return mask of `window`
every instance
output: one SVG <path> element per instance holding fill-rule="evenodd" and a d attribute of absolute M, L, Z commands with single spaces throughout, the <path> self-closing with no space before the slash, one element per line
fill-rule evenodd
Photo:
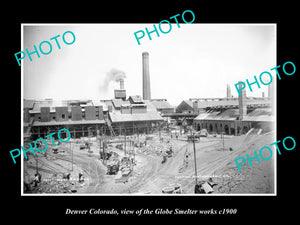
<path fill-rule="evenodd" d="M 65 114 L 62 114 L 62 119 L 65 119 Z"/>

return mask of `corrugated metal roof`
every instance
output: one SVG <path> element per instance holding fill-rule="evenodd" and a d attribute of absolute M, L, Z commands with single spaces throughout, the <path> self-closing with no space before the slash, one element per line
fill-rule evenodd
<path fill-rule="evenodd" d="M 198 108 L 203 109 L 203 108 L 216 107 L 237 106 L 239 105 L 238 99 L 227 99 L 225 98 L 221 100 L 209 100 L 207 101 L 203 100 L 197 101 L 198 105 Z M 246 106 L 255 105 L 269 105 L 271 104 L 271 100 L 269 99 L 261 99 L 249 98 L 245 99 Z M 176 111 L 180 111 L 189 110 L 193 109 L 193 102 L 195 102 L 196 101 L 189 100 L 185 100 L 180 103 L 181 104 L 177 107 Z"/>
<path fill-rule="evenodd" d="M 236 120 L 239 115 L 239 109 L 228 109 L 221 113 L 219 111 L 215 111 L 210 113 L 201 113 L 193 120 Z"/>
<path fill-rule="evenodd" d="M 102 106 L 103 110 L 103 111 L 107 111 L 108 110 L 107 105 L 103 102 L 100 101 L 102 100 L 94 99 L 92 101 L 94 106 Z"/>
<path fill-rule="evenodd" d="M 155 111 L 148 111 L 145 113 L 127 114 L 123 114 L 119 111 L 114 111 L 109 113 L 111 120 L 114 123 L 122 122 L 139 121 L 160 121 L 164 119 L 159 115 L 159 113 Z"/>
<path fill-rule="evenodd" d="M 58 121 L 52 120 L 48 122 L 46 122 L 34 121 L 33 126 L 46 126 L 63 125 L 74 125 L 91 124 L 103 124 L 106 122 L 103 120 L 84 120 L 74 121 L 70 119 L 67 121 Z"/>
<path fill-rule="evenodd" d="M 35 101 L 33 100 L 23 99 L 23 106 L 24 108 L 28 108 L 32 109 L 34 107 Z"/>
<path fill-rule="evenodd" d="M 147 106 L 147 112 L 150 111 L 152 111 L 157 112 L 156 107 L 152 104 L 150 100 L 144 100 L 144 102 Z"/>
<path fill-rule="evenodd" d="M 99 100 L 55 100 L 51 99 L 37 100 L 25 100 L 24 98 L 24 108 L 28 107 L 30 108 L 31 107 L 30 113 L 40 113 L 40 108 L 43 107 L 50 107 L 50 112 L 55 112 L 55 107 L 62 107 L 60 106 L 68 107 L 68 110 L 71 111 L 71 106 L 77 103 L 80 104 L 81 107 L 92 106 L 103 106 L 103 110 L 106 111 L 107 111 L 107 104 L 104 103 Z"/>
<path fill-rule="evenodd" d="M 172 107 L 170 103 L 168 101 L 164 100 L 151 100 L 151 103 L 158 109 L 172 109 L 175 107 Z"/>
<path fill-rule="evenodd" d="M 112 101 L 113 100 L 107 100 L 103 101 L 104 100 L 100 101 L 101 103 L 105 104 L 107 109 L 108 109 L 109 106 L 113 106 L 111 107 L 114 108 Z"/>
<path fill-rule="evenodd" d="M 217 111 L 216 111 L 209 113 L 201 113 L 194 119 L 195 121 L 200 120 L 236 120 L 239 116 L 239 109 L 228 109 L 221 113 Z M 270 122 L 275 121 L 275 117 L 271 115 L 271 108 L 259 108 L 254 110 L 250 113 L 245 116 L 244 117 L 242 121 L 253 121 Z"/>
<path fill-rule="evenodd" d="M 130 104 L 130 102 L 128 101 L 124 101 L 121 99 L 112 99 L 112 102 L 114 106 L 114 108 L 119 108 L 122 106 L 120 105 L 126 104 Z"/>
<path fill-rule="evenodd" d="M 255 121 L 260 122 L 258 121 L 265 122 L 275 122 L 275 118 L 272 114 L 272 109 L 270 108 L 260 108 L 253 110 L 253 111 L 245 116 L 244 115 L 243 121 Z"/>
<path fill-rule="evenodd" d="M 55 112 L 55 107 L 59 107 L 63 106 L 66 107 L 68 106 L 66 102 L 65 101 L 53 100 L 36 100 L 33 109 L 29 111 L 31 112 L 29 113 L 39 113 L 41 112 L 40 108 L 43 107 L 50 107 L 50 112 Z M 70 112 L 70 108 L 69 106 L 69 110 Z"/>
<path fill-rule="evenodd" d="M 128 97 L 130 98 L 128 99 L 131 99 L 133 103 L 144 103 L 144 101 L 140 95 L 133 95 Z"/>
<path fill-rule="evenodd" d="M 110 117 L 112 122 L 114 123 L 120 122 L 139 121 L 160 121 L 164 119 L 159 115 L 159 114 L 153 104 L 148 100 L 143 100 L 144 104 L 142 104 L 147 106 L 147 112 L 145 113 L 136 113 L 132 114 L 126 113 L 122 114 L 120 110 L 115 109 L 111 112 L 109 112 Z M 121 101 L 123 100 L 116 102 L 118 103 L 122 103 L 121 105 L 125 104 L 126 105 L 130 104 L 129 103 L 129 101 Z M 113 100 L 111 101 L 105 101 L 105 104 L 114 106 L 113 105 Z"/>
<path fill-rule="evenodd" d="M 177 105 L 176 112 L 180 112 L 188 110 L 191 111 L 189 110 L 193 110 L 193 105 L 192 101 L 186 100 L 182 101 L 178 106 Z"/>
<path fill-rule="evenodd" d="M 219 113 L 220 112 L 214 112 L 210 113 L 201 113 L 193 120 L 199 120 L 212 119 L 216 117 Z"/>

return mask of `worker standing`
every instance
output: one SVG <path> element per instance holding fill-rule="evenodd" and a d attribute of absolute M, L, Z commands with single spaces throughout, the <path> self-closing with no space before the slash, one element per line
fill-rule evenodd
<path fill-rule="evenodd" d="M 83 183 L 84 182 L 84 178 L 83 173 L 79 173 L 79 183 Z"/>
<path fill-rule="evenodd" d="M 41 180 L 41 174 L 37 171 L 35 174 L 34 179 L 33 183 L 34 181 L 34 187 L 36 187 L 39 182 L 40 184 Z"/>
<path fill-rule="evenodd" d="M 190 153 L 189 154 L 187 147 L 184 155 L 184 164 L 186 168 L 188 166 L 188 162 Z"/>

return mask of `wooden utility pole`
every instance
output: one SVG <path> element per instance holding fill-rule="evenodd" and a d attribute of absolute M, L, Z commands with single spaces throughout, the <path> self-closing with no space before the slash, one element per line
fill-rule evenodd
<path fill-rule="evenodd" d="M 73 148 L 71 142 L 70 145 L 71 143 L 72 156 L 72 172 L 73 170 Z"/>
<path fill-rule="evenodd" d="M 101 159 L 101 138 L 99 136 L 99 159 Z"/>
<path fill-rule="evenodd" d="M 105 157 L 106 159 L 105 151 L 105 147 L 106 141 L 103 140 L 102 144 L 103 142 L 103 165 L 105 162 Z"/>
<path fill-rule="evenodd" d="M 36 154 L 36 173 L 38 173 L 38 156 Z"/>
<path fill-rule="evenodd" d="M 137 139 L 138 143 L 138 148 L 140 148 L 139 134 L 139 128 L 138 126 L 137 135 L 138 141 Z"/>
<path fill-rule="evenodd" d="M 194 158 L 195 175 L 195 184 L 196 186 L 198 182 L 197 175 L 197 165 L 196 154 L 195 139 L 195 135 L 192 130 L 191 128 L 190 132 L 191 130 L 191 140 L 193 144 Z"/>
<path fill-rule="evenodd" d="M 196 154 L 195 139 L 195 135 L 193 134 L 192 138 L 193 146 L 194 154 L 194 158 L 195 172 L 195 184 L 196 186 L 198 182 L 197 179 L 197 169 Z"/>
<path fill-rule="evenodd" d="M 223 148 L 223 152 L 225 150 L 224 143 L 224 132 L 221 132 L 221 136 Z"/>
<path fill-rule="evenodd" d="M 159 122 L 159 139 L 161 142 L 161 124 Z"/>
<path fill-rule="evenodd" d="M 125 138 L 124 149 L 124 153 L 126 157 L 126 128 L 125 130 L 125 134 L 124 132 Z"/>

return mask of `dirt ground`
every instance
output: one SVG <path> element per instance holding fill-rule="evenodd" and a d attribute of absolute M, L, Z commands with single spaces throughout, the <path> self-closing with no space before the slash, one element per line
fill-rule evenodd
<path fill-rule="evenodd" d="M 51 148 L 47 149 L 46 154 L 37 153 L 38 157 L 30 155 L 28 161 L 24 160 L 24 181 L 30 183 L 33 179 L 37 168 L 42 177 L 42 182 L 35 187 L 31 187 L 30 193 L 65 193 L 88 194 L 163 194 L 161 189 L 175 183 L 180 184 L 184 194 L 194 194 L 195 176 L 195 170 L 193 144 L 186 141 L 186 137 L 182 136 L 175 138 L 163 133 L 163 143 L 158 137 L 158 135 L 151 135 L 152 140 L 147 140 L 147 145 L 139 148 L 128 145 L 126 149 L 135 151 L 135 160 L 136 164 L 127 182 L 119 183 L 116 178 L 121 174 L 113 175 L 106 174 L 106 168 L 99 156 L 99 144 L 95 139 L 91 140 L 92 144 L 90 154 L 86 149 L 80 150 L 79 146 L 83 142 L 79 140 L 73 140 L 68 143 L 64 143 L 59 146 L 59 152 L 55 155 Z M 239 172 L 235 163 L 234 159 L 241 156 L 245 157 L 246 153 L 250 156 L 254 155 L 253 150 L 258 152 L 261 147 L 268 146 L 275 141 L 273 133 L 265 135 L 231 136 L 225 136 L 223 149 L 223 142 L 220 136 L 201 137 L 200 142 L 196 142 L 197 181 L 206 180 L 211 177 L 216 184 L 213 188 L 215 194 L 233 194 L 274 193 L 274 159 L 275 155 L 268 161 L 261 160 L 260 164 L 252 160 L 253 168 L 247 162 L 241 166 L 242 171 Z M 168 157 L 166 162 L 162 164 L 162 153 L 172 145 L 173 153 L 173 157 Z M 110 148 L 121 156 L 124 156 L 124 151 L 116 148 L 113 144 Z M 79 183 L 78 176 L 80 172 L 84 174 L 85 179 L 83 183 Z M 62 178 L 65 173 L 71 173 L 70 180 L 63 180 Z M 145 141 L 146 136 L 139 136 L 139 142 Z M 136 142 L 136 136 L 127 137 Z M 232 147 L 232 151 L 228 150 Z"/>

